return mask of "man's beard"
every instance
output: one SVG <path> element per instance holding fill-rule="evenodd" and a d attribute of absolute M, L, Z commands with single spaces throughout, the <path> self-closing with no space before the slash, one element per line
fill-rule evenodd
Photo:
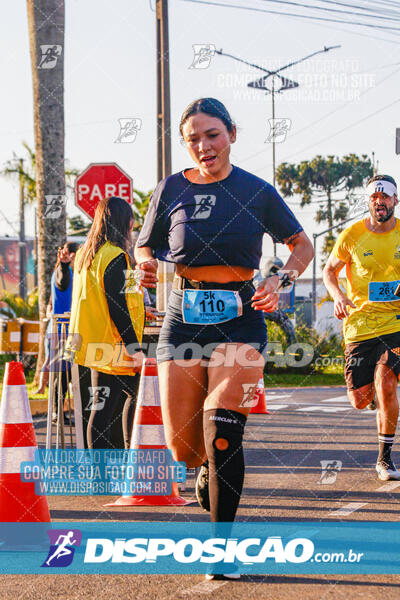
<path fill-rule="evenodd" d="M 375 220 L 379 222 L 385 222 L 389 220 L 393 215 L 395 210 L 393 206 L 392 208 L 386 208 L 386 214 L 378 215 L 375 208 L 372 215 Z"/>

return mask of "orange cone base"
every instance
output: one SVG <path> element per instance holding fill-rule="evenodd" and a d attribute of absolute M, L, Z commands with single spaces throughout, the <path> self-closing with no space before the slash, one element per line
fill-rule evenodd
<path fill-rule="evenodd" d="M 181 506 L 192 503 L 190 500 L 187 500 L 179 496 L 128 496 L 126 497 L 122 496 L 118 498 L 115 502 L 111 503 L 104 504 L 103 506 L 171 506 Z"/>
<path fill-rule="evenodd" d="M 250 410 L 250 414 L 270 414 L 270 413 L 267 409 L 266 399 L 265 392 L 262 395 L 260 393 L 258 402 L 256 406 L 251 408 Z"/>
<path fill-rule="evenodd" d="M 35 494 L 35 484 L 32 482 L 21 482 L 20 473 L 16 474 L 0 474 L 0 522 L 50 522 L 51 520 L 46 496 L 38 495 Z"/>
<path fill-rule="evenodd" d="M 181 506 L 195 502 L 179 496 L 178 487 L 176 482 L 172 482 L 172 494 L 168 495 L 142 495 L 120 496 L 115 502 L 102 505 L 105 506 Z"/>
<path fill-rule="evenodd" d="M 266 408 L 263 409 L 259 407 L 255 407 L 255 408 L 250 410 L 250 414 L 270 414 L 270 410 L 269 412 Z"/>

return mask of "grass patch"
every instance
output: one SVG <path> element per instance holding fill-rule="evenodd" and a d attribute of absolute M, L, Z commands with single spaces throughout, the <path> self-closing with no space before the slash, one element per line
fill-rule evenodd
<path fill-rule="evenodd" d="M 308 387 L 313 386 L 317 387 L 322 386 L 346 386 L 343 370 L 343 366 L 339 365 L 332 365 L 322 370 L 306 373 L 295 373 L 293 368 L 288 372 L 283 369 L 277 370 L 272 368 L 269 373 L 264 374 L 265 387 Z"/>
<path fill-rule="evenodd" d="M 291 373 L 275 373 L 265 374 L 264 377 L 265 387 L 269 388 L 278 387 L 308 387 L 313 386 L 317 387 L 324 386 L 345 386 L 345 382 L 343 374 L 337 373 L 319 373 L 308 374 L 310 375 Z"/>
<path fill-rule="evenodd" d="M 40 400 L 49 398 L 48 397 L 48 395 L 47 388 L 45 393 L 41 394 L 34 394 L 34 392 L 37 388 L 37 386 L 33 384 L 32 380 L 31 382 L 27 382 L 28 397 L 31 399 Z M 32 377 L 33 379 L 33 374 Z"/>

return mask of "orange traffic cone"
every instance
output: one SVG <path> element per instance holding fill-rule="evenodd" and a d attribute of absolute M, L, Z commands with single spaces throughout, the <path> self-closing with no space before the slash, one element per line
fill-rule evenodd
<path fill-rule="evenodd" d="M 140 382 L 130 447 L 131 450 L 144 449 L 167 449 L 161 410 L 157 367 L 155 359 L 146 359 L 143 365 Z M 113 503 L 105 504 L 105 506 L 152 506 L 185 505 L 191 502 L 179 496 L 177 482 L 172 482 L 172 493 L 168 495 L 124 495 L 120 497 Z"/>
<path fill-rule="evenodd" d="M 25 379 L 21 362 L 11 362 L 6 364 L 0 411 L 0 522 L 50 522 L 50 515 L 46 496 L 36 495 L 34 482 L 22 482 L 20 475 L 20 464 L 24 461 L 33 461 L 37 445 L 29 403 Z"/>
<path fill-rule="evenodd" d="M 263 378 L 261 378 L 257 384 L 255 394 L 253 398 L 254 402 L 254 406 L 252 406 L 250 410 L 250 414 L 271 414 L 267 409 L 266 397 Z"/>

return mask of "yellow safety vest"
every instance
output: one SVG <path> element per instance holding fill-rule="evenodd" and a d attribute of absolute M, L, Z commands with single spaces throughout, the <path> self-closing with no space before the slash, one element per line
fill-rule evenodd
<path fill-rule="evenodd" d="M 71 357 L 77 363 L 106 373 L 122 375 L 133 375 L 132 360 L 126 351 L 118 331 L 110 316 L 104 288 L 104 274 L 109 263 L 122 253 L 126 254 L 122 249 L 107 241 L 97 252 L 89 269 L 83 266 L 80 272 L 74 270 L 72 301 L 69 334 L 66 346 L 66 355 Z M 134 279 L 134 274 L 126 255 L 127 265 L 125 289 L 120 291 L 125 294 L 129 312 L 138 341 L 142 341 L 144 322 L 144 312 L 143 294 Z M 77 253 L 75 264 L 80 260 L 81 248 Z"/>

